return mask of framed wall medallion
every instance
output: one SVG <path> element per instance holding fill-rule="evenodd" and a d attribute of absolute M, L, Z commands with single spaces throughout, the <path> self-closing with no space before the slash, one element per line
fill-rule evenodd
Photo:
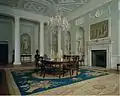
<path fill-rule="evenodd" d="M 94 24 L 90 25 L 90 37 L 91 41 L 93 39 L 98 39 L 108 37 L 108 20 L 107 20 Z"/>

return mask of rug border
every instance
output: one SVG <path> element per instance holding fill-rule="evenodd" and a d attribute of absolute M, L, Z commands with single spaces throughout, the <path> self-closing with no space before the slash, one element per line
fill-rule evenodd
<path fill-rule="evenodd" d="M 21 94 L 18 87 L 15 82 L 13 77 L 11 73 L 11 71 L 12 71 L 14 70 L 7 69 L 6 72 L 7 82 L 9 90 L 9 93 L 13 95 L 21 95 Z M 42 92 L 33 93 L 32 95 L 42 95 L 43 94 L 44 96 L 44 92 L 47 92 L 57 89 L 55 88 L 47 90 L 46 90 Z M 97 78 L 104 77 L 104 74 L 103 76 L 99 76 L 99 77 L 86 80 L 81 81 L 82 83 L 83 81 L 83 83 L 88 81 L 88 80 L 92 81 L 91 80 L 99 79 Z M 64 87 L 62 88 L 66 87 L 69 87 L 71 85 L 74 85 L 72 84 L 64 86 L 61 86 L 61 88 Z M 93 71 L 97 71 L 101 72 L 101 70 L 90 70 Z M 81 82 L 76 82 L 76 83 L 73 84 L 75 85 L 80 83 Z M 111 72 L 107 72 L 105 73 L 110 73 Z M 84 68 L 83 67 L 83 69 L 84 69 Z M 88 70 L 89 70 L 89 69 L 88 68 Z M 103 71 L 102 70 L 102 72 L 103 72 Z M 110 75 L 111 74 L 109 74 L 109 75 Z M 105 74 L 105 76 L 106 76 L 106 75 Z M 58 86 L 58 88 L 59 88 L 59 87 Z M 48 94 L 47 93 L 47 95 L 48 95 Z"/>
<path fill-rule="evenodd" d="M 13 77 L 11 73 L 11 70 L 7 69 L 6 71 L 5 69 L 6 77 L 7 81 L 6 79 L 7 83 L 10 96 L 11 95 L 21 95 L 21 94 L 18 87 L 15 82 Z"/>

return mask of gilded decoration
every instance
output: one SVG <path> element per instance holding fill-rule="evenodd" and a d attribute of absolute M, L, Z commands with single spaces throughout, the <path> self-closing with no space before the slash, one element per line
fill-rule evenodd
<path fill-rule="evenodd" d="M 96 39 L 108 37 L 108 20 L 107 20 L 94 24 L 90 25 L 90 39 Z"/>
<path fill-rule="evenodd" d="M 21 35 L 21 54 L 30 54 L 31 52 L 31 36 L 30 38 L 29 34 L 25 33 Z"/>

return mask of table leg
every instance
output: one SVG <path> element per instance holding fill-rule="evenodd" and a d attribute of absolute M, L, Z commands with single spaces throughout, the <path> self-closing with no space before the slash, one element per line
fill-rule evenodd
<path fill-rule="evenodd" d="M 59 78 L 61 78 L 61 64 L 59 64 Z"/>
<path fill-rule="evenodd" d="M 117 63 L 117 73 L 118 71 L 118 67 L 119 67 Z"/>

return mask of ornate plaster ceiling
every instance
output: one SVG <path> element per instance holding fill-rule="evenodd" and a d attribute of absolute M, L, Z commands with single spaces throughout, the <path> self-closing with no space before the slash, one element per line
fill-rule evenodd
<path fill-rule="evenodd" d="M 11 7 L 21 9 L 27 11 L 33 12 L 47 16 L 51 16 L 55 14 L 57 8 L 58 9 L 59 7 L 60 12 L 61 10 L 63 14 L 66 15 L 70 12 L 72 12 L 76 10 L 87 3 L 91 1 L 89 0 L 0 0 L 0 5 L 10 6 Z"/>

